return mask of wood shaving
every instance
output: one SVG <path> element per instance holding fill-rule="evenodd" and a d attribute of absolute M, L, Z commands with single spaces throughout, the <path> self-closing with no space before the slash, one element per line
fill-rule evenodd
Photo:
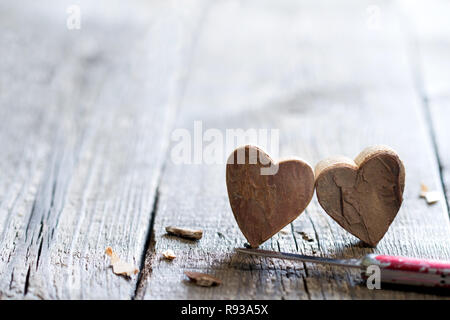
<path fill-rule="evenodd" d="M 176 258 L 176 256 L 173 250 L 169 249 L 165 251 L 162 254 L 164 258 L 168 260 L 172 260 Z"/>
<path fill-rule="evenodd" d="M 134 274 L 136 274 L 140 271 L 132 265 L 132 264 L 121 261 L 118 255 L 113 251 L 111 247 L 107 247 L 105 251 L 105 252 L 110 258 L 110 263 L 115 274 L 120 275 L 131 277 Z"/>
<path fill-rule="evenodd" d="M 422 198 L 426 197 L 426 194 L 429 190 L 427 186 L 425 184 L 421 183 L 421 186 L 420 197 L 424 197 Z"/>
<path fill-rule="evenodd" d="M 199 286 L 208 287 L 217 286 L 221 284 L 223 282 L 219 279 L 214 277 L 207 274 L 203 274 L 203 273 L 184 271 L 185 275 L 189 278 L 189 280 Z"/>
<path fill-rule="evenodd" d="M 197 240 L 201 239 L 203 235 L 203 231 L 199 229 L 193 229 L 177 227 L 168 226 L 165 228 L 167 233 L 177 236 L 185 238 Z"/>
<path fill-rule="evenodd" d="M 425 198 L 428 204 L 432 204 L 437 202 L 441 199 L 441 195 L 439 192 L 435 191 L 429 191 L 429 189 L 426 185 L 422 183 L 421 186 L 420 197 Z"/>
<path fill-rule="evenodd" d="M 298 233 L 302 236 L 302 239 L 309 242 L 313 242 L 314 240 L 314 239 L 309 237 L 307 233 L 306 235 L 306 233 L 301 231 L 301 232 Z"/>
<path fill-rule="evenodd" d="M 435 191 L 430 191 L 429 193 L 428 191 L 425 197 L 425 198 L 428 204 L 432 204 L 438 202 L 441 198 L 441 194 L 439 192 Z"/>
<path fill-rule="evenodd" d="M 282 235 L 289 235 L 291 232 L 290 227 L 291 229 L 290 225 L 289 225 L 278 232 Z"/>

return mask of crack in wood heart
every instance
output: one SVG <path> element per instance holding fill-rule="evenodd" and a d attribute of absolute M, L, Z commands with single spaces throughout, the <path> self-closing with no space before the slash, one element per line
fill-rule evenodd
<path fill-rule="evenodd" d="M 354 161 L 345 157 L 335 157 L 326 159 L 317 164 L 315 171 L 316 180 L 315 184 L 318 201 L 322 207 L 336 222 L 349 232 L 364 242 L 374 247 L 384 236 L 400 209 L 405 181 L 405 170 L 402 162 L 394 150 L 386 146 L 374 146 L 365 149 L 358 155 Z"/>
<path fill-rule="evenodd" d="M 262 150 L 254 146 L 249 145 L 236 149 L 228 158 L 226 170 L 226 180 L 229 199 L 233 213 L 238 225 L 251 247 L 257 247 L 262 243 L 270 238 L 302 213 L 312 199 L 314 188 L 314 173 L 311 167 L 305 162 L 299 159 L 284 160 L 276 163 Z M 268 167 L 277 167 L 273 174 L 262 174 Z"/>

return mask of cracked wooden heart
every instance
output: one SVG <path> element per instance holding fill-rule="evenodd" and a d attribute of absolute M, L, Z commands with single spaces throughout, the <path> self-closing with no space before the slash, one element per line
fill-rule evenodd
<path fill-rule="evenodd" d="M 231 207 L 238 225 L 251 247 L 257 247 L 278 232 L 302 213 L 309 203 L 313 195 L 314 189 L 314 173 L 311 167 L 303 161 L 298 159 L 284 160 L 276 163 L 262 150 L 254 146 L 245 146 L 235 150 L 228 159 L 226 170 L 226 180 L 229 199 Z"/>
<path fill-rule="evenodd" d="M 387 146 L 375 146 L 364 149 L 354 160 L 343 157 L 335 157 L 321 161 L 315 168 L 316 183 L 315 181 L 317 198 L 323 209 L 340 225 L 349 232 L 371 246 L 375 246 L 382 239 L 398 212 L 401 206 L 405 180 L 405 172 L 403 164 L 396 152 Z"/>

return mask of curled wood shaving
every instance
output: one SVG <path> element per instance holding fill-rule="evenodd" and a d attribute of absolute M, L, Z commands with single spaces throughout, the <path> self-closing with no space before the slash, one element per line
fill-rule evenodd
<path fill-rule="evenodd" d="M 113 251 L 111 247 L 107 247 L 105 251 L 105 252 L 110 258 L 110 263 L 113 269 L 113 272 L 118 275 L 122 275 L 130 277 L 131 275 L 136 274 L 140 271 L 132 265 L 132 264 L 121 261 L 118 255 Z"/>
<path fill-rule="evenodd" d="M 210 275 L 196 272 L 192 272 L 186 271 L 184 273 L 190 280 L 192 282 L 199 286 L 207 287 L 216 286 L 220 285 L 222 283 L 221 280 Z"/>
<path fill-rule="evenodd" d="M 172 260 L 176 258 L 176 256 L 173 250 L 169 249 L 165 251 L 162 254 L 164 258 L 168 260 Z"/>
<path fill-rule="evenodd" d="M 432 204 L 437 202 L 441 199 L 441 195 L 439 192 L 435 191 L 429 191 L 429 189 L 426 185 L 422 183 L 421 186 L 420 197 L 425 198 L 428 204 Z"/>
<path fill-rule="evenodd" d="M 203 235 L 203 231 L 199 229 L 194 229 L 184 228 L 178 227 L 168 226 L 165 228 L 167 233 L 177 236 L 185 238 L 197 240 L 201 239 Z"/>

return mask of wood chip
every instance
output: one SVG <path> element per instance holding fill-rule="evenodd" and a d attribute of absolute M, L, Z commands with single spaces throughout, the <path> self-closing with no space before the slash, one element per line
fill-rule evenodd
<path fill-rule="evenodd" d="M 280 229 L 279 234 L 284 235 L 289 235 L 291 232 L 291 226 L 289 225 L 287 226 L 281 230 Z"/>
<path fill-rule="evenodd" d="M 165 251 L 162 254 L 164 258 L 168 260 L 172 260 L 176 258 L 176 256 L 173 250 L 169 249 Z"/>
<path fill-rule="evenodd" d="M 422 198 L 426 197 L 426 194 L 429 190 L 427 186 L 425 184 L 421 183 L 421 186 L 420 197 L 424 197 Z"/>
<path fill-rule="evenodd" d="M 167 233 L 177 236 L 185 238 L 197 240 L 201 239 L 203 235 L 203 231 L 199 229 L 193 229 L 177 227 L 168 226 L 165 228 Z"/>
<path fill-rule="evenodd" d="M 207 287 L 216 286 L 220 285 L 222 283 L 220 279 L 214 277 L 207 274 L 203 274 L 203 273 L 184 271 L 185 274 L 190 280 L 192 282 L 199 286 Z"/>
<path fill-rule="evenodd" d="M 301 232 L 298 233 L 302 236 L 302 239 L 309 242 L 313 242 L 315 240 L 311 238 L 306 233 L 301 231 Z"/>
<path fill-rule="evenodd" d="M 426 194 L 425 198 L 428 204 L 432 204 L 438 202 L 441 198 L 441 194 L 439 192 L 435 191 L 430 191 Z"/>
<path fill-rule="evenodd" d="M 128 276 L 129 277 L 139 272 L 139 270 L 132 265 L 132 264 L 121 261 L 118 255 L 113 251 L 111 247 L 107 247 L 105 251 L 105 252 L 110 258 L 110 263 L 113 269 L 113 272 L 118 275 Z"/>
<path fill-rule="evenodd" d="M 428 204 L 432 204 L 438 202 L 440 199 L 441 201 L 441 195 L 439 192 L 435 191 L 429 191 L 429 189 L 426 185 L 422 183 L 421 186 L 420 197 L 425 198 Z"/>

